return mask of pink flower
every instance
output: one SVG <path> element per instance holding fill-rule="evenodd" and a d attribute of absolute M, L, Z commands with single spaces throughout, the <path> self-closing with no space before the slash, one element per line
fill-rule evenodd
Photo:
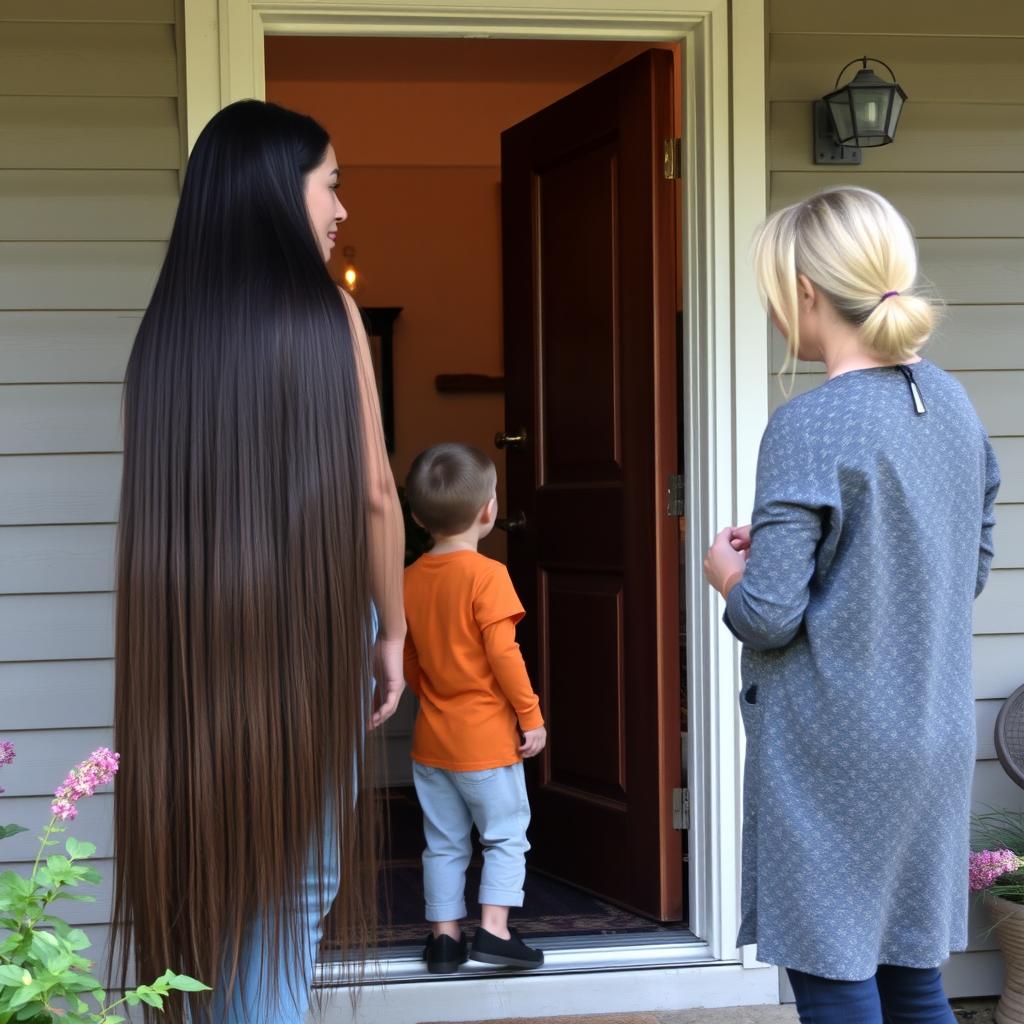
<path fill-rule="evenodd" d="M 77 813 L 76 802 L 83 797 L 93 795 L 97 787 L 110 783 L 118 770 L 120 755 L 112 752 L 107 748 L 98 748 L 89 758 L 78 765 L 69 773 L 64 782 L 55 792 L 55 798 L 51 805 L 51 813 L 60 820 L 66 821 L 74 819 Z"/>
<path fill-rule="evenodd" d="M 12 743 L 8 741 L 0 741 L 0 767 L 11 764 L 15 758 L 15 749 Z M 5 791 L 1 786 L 0 793 Z"/>
<path fill-rule="evenodd" d="M 969 891 L 980 891 L 989 887 L 1004 874 L 1018 870 L 1024 863 L 1024 858 L 1020 858 L 1010 850 L 1000 849 L 1001 850 L 971 852 L 969 856 Z"/>

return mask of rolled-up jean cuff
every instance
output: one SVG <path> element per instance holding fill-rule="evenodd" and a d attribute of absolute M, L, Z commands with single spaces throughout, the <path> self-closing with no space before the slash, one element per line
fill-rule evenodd
<path fill-rule="evenodd" d="M 451 921 L 457 921 L 463 919 L 468 914 L 465 902 L 457 902 L 445 904 L 427 904 L 425 914 L 426 920 L 430 922 Z"/>
<path fill-rule="evenodd" d="M 479 903 L 489 905 L 521 908 L 524 903 L 524 891 L 502 890 L 493 888 L 480 887 L 478 894 Z"/>

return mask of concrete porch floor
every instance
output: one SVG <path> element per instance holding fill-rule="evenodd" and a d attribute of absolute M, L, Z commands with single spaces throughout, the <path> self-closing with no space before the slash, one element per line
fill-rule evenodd
<path fill-rule="evenodd" d="M 508 1020 L 497 1024 L 798 1024 L 797 1010 L 791 1005 L 779 1006 L 734 1007 L 714 1009 L 702 1008 L 679 1011 L 652 1011 L 643 1013 L 537 1018 Z M 995 999 L 976 999 L 972 1000 L 953 1000 L 953 1006 L 958 1024 L 995 1024 L 994 1011 L 996 1003 Z M 463 1024 L 476 1024 L 476 1022 L 463 1022 Z"/>

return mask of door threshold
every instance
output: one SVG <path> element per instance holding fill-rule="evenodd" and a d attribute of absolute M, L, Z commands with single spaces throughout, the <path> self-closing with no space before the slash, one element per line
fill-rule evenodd
<path fill-rule="evenodd" d="M 386 958 L 368 961 L 360 986 L 414 982 L 437 982 L 478 980 L 484 978 L 512 978 L 596 971 L 630 970 L 663 967 L 705 966 L 716 962 L 708 944 L 685 929 L 649 933 L 553 937 L 544 941 L 545 962 L 542 968 L 526 972 L 501 969 L 468 961 L 455 975 L 431 975 L 421 958 L 422 946 L 404 946 L 390 949 Z M 347 974 L 345 962 L 339 957 L 319 961 L 314 978 L 314 986 L 320 988 L 346 987 L 352 984 Z"/>

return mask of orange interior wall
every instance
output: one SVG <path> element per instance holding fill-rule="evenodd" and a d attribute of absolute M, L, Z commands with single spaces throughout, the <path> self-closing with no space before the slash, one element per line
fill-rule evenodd
<path fill-rule="evenodd" d="M 402 306 L 394 343 L 396 448 L 391 462 L 400 483 L 416 453 L 435 442 L 457 440 L 476 445 L 494 458 L 499 468 L 499 502 L 505 511 L 503 456 L 493 445 L 494 434 L 505 427 L 503 396 L 438 394 L 433 379 L 441 373 L 502 374 L 501 242 L 500 237 L 500 132 L 647 48 L 650 44 L 593 42 L 269 37 L 266 46 L 267 99 L 314 116 L 329 131 L 341 165 L 340 196 L 350 215 L 341 228 L 331 270 L 340 281 L 343 247 L 354 246 L 361 282 L 355 297 L 365 306 Z M 496 558 L 504 555 L 504 537 L 498 534 L 482 549 Z"/>

